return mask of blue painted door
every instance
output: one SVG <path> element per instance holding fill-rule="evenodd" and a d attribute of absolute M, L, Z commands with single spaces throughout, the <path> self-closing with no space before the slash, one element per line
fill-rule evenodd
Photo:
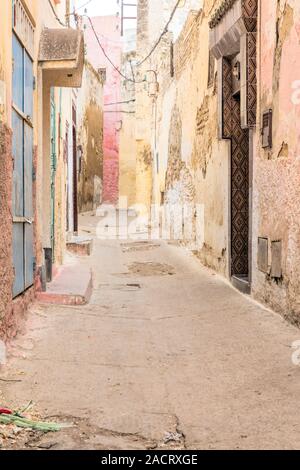
<path fill-rule="evenodd" d="M 13 139 L 13 159 L 14 163 L 13 182 L 13 256 L 14 272 L 15 276 L 13 290 L 13 296 L 15 297 L 23 292 L 33 284 L 34 255 L 33 244 L 33 197 L 32 190 L 33 168 L 33 129 L 32 125 L 33 113 L 33 64 L 30 57 L 15 35 L 13 35 L 13 73 L 12 88 L 13 104 L 12 117 Z"/>

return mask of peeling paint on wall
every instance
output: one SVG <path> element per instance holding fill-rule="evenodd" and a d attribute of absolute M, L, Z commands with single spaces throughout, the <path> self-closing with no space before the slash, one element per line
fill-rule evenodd
<path fill-rule="evenodd" d="M 294 23 L 294 13 L 292 8 L 286 1 L 283 10 L 282 7 L 282 2 L 279 0 L 277 0 L 277 11 L 276 34 L 276 45 L 274 57 L 273 82 L 273 91 L 274 95 L 278 90 L 280 77 L 281 64 L 282 50 L 284 44 L 290 33 Z"/>
<path fill-rule="evenodd" d="M 79 179 L 79 212 L 91 211 L 100 206 L 102 199 L 103 164 L 103 111 L 95 102 L 91 101 L 85 111 L 83 123 L 83 127 L 80 134 L 83 147 L 83 155 L 81 163 Z"/>
<path fill-rule="evenodd" d="M 201 106 L 197 109 L 196 124 L 196 129 L 193 147 L 192 158 L 192 165 L 194 169 L 201 169 L 204 177 L 206 176 L 207 165 L 212 155 L 212 147 L 213 141 L 217 139 L 217 116 L 216 111 L 214 114 L 213 104 L 209 95 L 206 95 Z"/>
<path fill-rule="evenodd" d="M 273 308 L 291 321 L 300 325 L 300 211 L 299 207 L 300 195 L 300 135 L 295 125 L 300 119 L 300 106 L 293 99 L 293 85 L 299 78 L 299 70 L 300 44 L 299 40 L 300 20 L 300 9 L 299 2 L 292 0 L 285 0 L 274 2 L 262 2 L 261 37 L 263 44 L 261 51 L 261 88 L 260 105 L 262 110 L 273 108 L 273 149 L 262 150 L 259 133 L 257 133 L 254 159 L 255 163 L 254 186 L 253 191 L 254 197 L 253 222 L 254 232 L 253 236 L 255 243 L 259 236 L 267 237 L 270 242 L 278 240 L 282 242 L 282 279 L 272 278 L 269 274 L 265 275 L 257 270 L 257 248 L 254 242 L 253 271 L 253 281 L 252 292 L 255 297 Z"/>
<path fill-rule="evenodd" d="M 82 89 L 78 91 L 77 100 L 78 117 L 77 120 L 77 143 L 79 151 L 80 159 L 78 163 L 78 206 L 80 212 L 92 211 L 99 207 L 102 201 L 103 191 L 103 88 L 103 84 L 100 76 L 90 63 L 86 60 L 83 76 L 83 85 Z"/>

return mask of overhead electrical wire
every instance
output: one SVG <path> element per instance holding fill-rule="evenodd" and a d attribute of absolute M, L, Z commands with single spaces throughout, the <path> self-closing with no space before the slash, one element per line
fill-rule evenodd
<path fill-rule="evenodd" d="M 76 13 L 83 8 L 89 5 L 93 0 L 89 0 L 87 1 L 83 4 L 80 6 L 79 6 L 72 12 L 65 16 L 71 16 L 75 13 Z"/>
<path fill-rule="evenodd" d="M 157 41 L 156 41 L 154 45 L 147 56 L 139 62 L 138 61 L 137 66 L 141 66 L 143 64 L 149 59 L 156 49 L 160 43 L 164 35 L 167 34 L 169 26 L 171 23 L 180 4 L 182 0 L 177 0 L 175 5 L 171 13 L 170 17 L 163 30 Z"/>
<path fill-rule="evenodd" d="M 83 4 L 82 5 L 77 7 L 75 10 L 75 12 L 76 12 L 85 7 L 89 5 L 93 0 L 89 0 L 87 1 Z"/>
<path fill-rule="evenodd" d="M 155 43 L 148 55 L 143 59 L 137 63 L 137 67 L 141 66 L 149 59 L 156 49 L 160 43 L 163 37 L 168 31 L 169 27 L 182 0 L 177 0 L 172 11 L 168 21 L 158 39 Z M 103 53 L 107 59 L 114 68 L 122 77 L 128 81 L 135 83 L 141 83 L 145 82 L 145 79 L 140 81 L 135 80 L 135 78 L 130 78 L 124 75 L 113 63 L 107 54 L 105 50 L 100 41 L 91 19 L 88 15 L 82 15 L 88 18 L 90 24 L 99 45 Z"/>
<path fill-rule="evenodd" d="M 59 23 L 61 26 L 66 27 L 68 26 L 61 20 L 57 14 L 57 13 L 51 1 L 52 0 L 48 0 L 48 2 L 56 19 Z"/>
<path fill-rule="evenodd" d="M 91 19 L 88 15 L 84 14 L 86 15 L 80 15 L 82 18 L 85 17 L 87 18 L 89 22 L 98 44 L 104 55 L 109 62 L 116 71 L 127 81 L 135 83 L 141 83 L 145 82 L 145 79 L 143 80 L 138 81 L 132 78 L 128 77 L 124 74 L 121 71 L 113 62 L 108 55 L 103 47 L 95 29 L 93 23 Z M 66 27 L 68 26 L 64 23 L 62 21 L 57 14 L 53 5 L 52 4 L 51 0 L 48 0 L 48 2 L 56 19 L 62 27 Z M 69 14 L 72 15 L 76 16 L 76 12 L 73 12 Z"/>
<path fill-rule="evenodd" d="M 107 106 L 121 104 L 128 104 L 136 101 L 136 99 L 129 99 L 131 100 L 121 101 L 114 102 L 108 103 L 104 103 L 104 106 Z"/>
<path fill-rule="evenodd" d="M 91 17 L 86 14 L 78 16 L 87 18 L 97 42 L 101 50 L 105 57 L 112 66 L 119 74 L 123 78 L 127 81 L 137 84 L 145 83 L 146 79 L 141 80 L 137 80 L 133 77 L 134 78 L 127 77 L 113 62 L 110 58 L 102 44 L 96 31 L 93 23 Z M 159 37 L 150 51 L 145 58 L 138 62 L 136 65 L 138 67 L 142 65 L 149 59 L 156 49 L 160 43 L 163 37 L 168 31 L 168 29 L 182 0 L 177 0 L 175 5 L 171 13 L 170 17 L 163 30 Z M 53 5 L 52 4 L 51 0 L 48 0 L 48 2 L 51 7 L 56 19 L 62 27 L 68 27 L 58 16 Z M 88 5 L 93 0 L 89 0 L 89 1 L 77 8 L 77 10 L 84 7 Z M 76 16 L 76 11 L 69 14 Z"/>
<path fill-rule="evenodd" d="M 128 77 L 115 65 L 106 52 L 98 36 L 91 18 L 87 15 L 82 15 L 82 17 L 86 17 L 87 18 L 89 22 L 98 44 L 104 55 L 108 61 L 112 66 L 120 75 L 122 77 L 127 81 L 138 84 L 144 83 L 146 81 L 145 79 L 141 80 L 137 80 L 133 78 Z"/>

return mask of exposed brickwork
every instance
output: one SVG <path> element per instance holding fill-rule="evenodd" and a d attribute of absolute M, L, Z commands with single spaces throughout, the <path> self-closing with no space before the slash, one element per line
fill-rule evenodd
<path fill-rule="evenodd" d="M 104 163 L 104 171 L 103 182 L 104 186 L 103 193 L 103 199 L 104 203 L 116 204 L 118 200 L 118 192 L 119 170 L 119 159 L 118 155 L 115 159 L 105 158 Z"/>
<path fill-rule="evenodd" d="M 179 38 L 175 45 L 175 67 L 176 79 L 179 79 L 188 61 L 197 53 L 199 45 L 198 44 L 199 30 L 198 30 L 201 17 L 201 12 L 192 11 L 189 15 L 187 21 Z"/>

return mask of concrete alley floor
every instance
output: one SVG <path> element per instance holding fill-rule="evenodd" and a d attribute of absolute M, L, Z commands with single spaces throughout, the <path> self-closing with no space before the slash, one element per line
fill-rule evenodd
<path fill-rule="evenodd" d="M 27 324 L 27 332 L 18 338 L 11 347 L 9 364 L 0 375 L 19 382 L 0 382 L 0 389 L 5 398 L 4 405 L 19 409 L 33 399 L 35 412 L 43 419 L 72 423 L 73 427 L 54 434 L 43 434 L 22 431 L 12 439 L 2 439 L 3 448 L 64 449 L 253 449 L 300 449 L 300 368 L 292 364 L 292 343 L 300 338 L 300 331 L 236 291 L 219 277 L 201 266 L 197 260 L 183 248 L 166 243 L 143 243 L 95 240 L 93 255 L 81 262 L 91 264 L 94 272 L 94 291 L 89 305 L 81 307 L 34 305 Z M 83 232 L 95 235 L 97 217 L 81 217 Z"/>

